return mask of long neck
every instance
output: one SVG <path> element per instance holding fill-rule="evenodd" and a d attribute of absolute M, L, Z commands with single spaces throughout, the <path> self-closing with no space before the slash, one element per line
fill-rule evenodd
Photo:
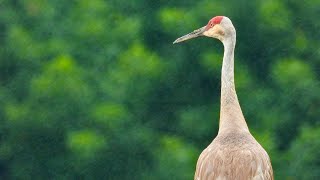
<path fill-rule="evenodd" d="M 223 41 L 224 47 L 224 53 L 222 69 L 221 78 L 221 103 L 220 116 L 219 133 L 227 131 L 249 131 L 242 112 L 237 96 L 235 88 L 234 79 L 234 52 L 236 41 L 236 37 L 235 33 Z"/>

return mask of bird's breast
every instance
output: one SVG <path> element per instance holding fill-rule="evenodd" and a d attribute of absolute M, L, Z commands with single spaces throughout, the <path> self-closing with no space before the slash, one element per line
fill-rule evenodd
<path fill-rule="evenodd" d="M 227 134 L 225 135 L 218 135 L 215 139 L 201 154 L 198 160 L 196 170 L 195 179 L 202 180 L 216 180 L 220 179 L 229 180 L 235 180 L 233 179 L 242 180 L 254 179 L 256 180 L 261 179 L 268 180 L 271 178 L 272 170 L 270 161 L 268 156 L 266 152 L 255 140 L 250 134 Z"/>

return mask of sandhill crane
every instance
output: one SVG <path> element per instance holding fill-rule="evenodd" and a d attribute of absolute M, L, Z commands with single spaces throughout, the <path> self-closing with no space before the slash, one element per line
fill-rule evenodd
<path fill-rule="evenodd" d="M 221 76 L 221 103 L 219 127 L 218 134 L 212 142 L 201 154 L 197 162 L 194 180 L 273 180 L 273 172 L 270 160 L 268 154 L 250 133 L 241 109 L 237 96 L 234 83 L 234 50 L 236 42 L 236 31 L 230 19 L 224 16 L 216 16 L 209 21 L 207 25 L 175 40 L 174 43 L 177 43 L 197 37 L 201 36 L 205 36 L 219 39 L 224 44 L 224 53 Z"/>

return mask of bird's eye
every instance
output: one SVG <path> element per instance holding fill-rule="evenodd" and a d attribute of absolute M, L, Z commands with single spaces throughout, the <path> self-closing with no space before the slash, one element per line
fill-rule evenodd
<path fill-rule="evenodd" d="M 210 27 L 213 27 L 213 23 L 212 24 L 211 22 Z"/>

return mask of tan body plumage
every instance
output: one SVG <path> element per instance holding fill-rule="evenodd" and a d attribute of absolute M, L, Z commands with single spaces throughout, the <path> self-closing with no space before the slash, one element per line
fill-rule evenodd
<path fill-rule="evenodd" d="M 250 133 L 246 132 L 232 132 L 228 133 L 219 134 L 213 141 L 201 154 L 198 160 L 195 176 L 195 180 L 263 180 L 273 180 L 272 168 L 270 162 L 268 155 L 264 149 L 257 142 Z"/>
<path fill-rule="evenodd" d="M 209 21 L 208 25 L 177 39 L 174 43 L 181 42 L 199 36 L 206 36 L 219 39 L 224 44 L 224 53 L 221 77 L 221 103 L 219 129 L 218 135 L 216 137 L 212 142 L 201 154 L 197 163 L 194 179 L 197 180 L 273 180 L 273 172 L 270 160 L 268 154 L 250 133 L 240 107 L 235 88 L 234 79 L 234 50 L 236 42 L 236 31 L 230 19 L 223 16 L 218 16 L 213 18 Z"/>

